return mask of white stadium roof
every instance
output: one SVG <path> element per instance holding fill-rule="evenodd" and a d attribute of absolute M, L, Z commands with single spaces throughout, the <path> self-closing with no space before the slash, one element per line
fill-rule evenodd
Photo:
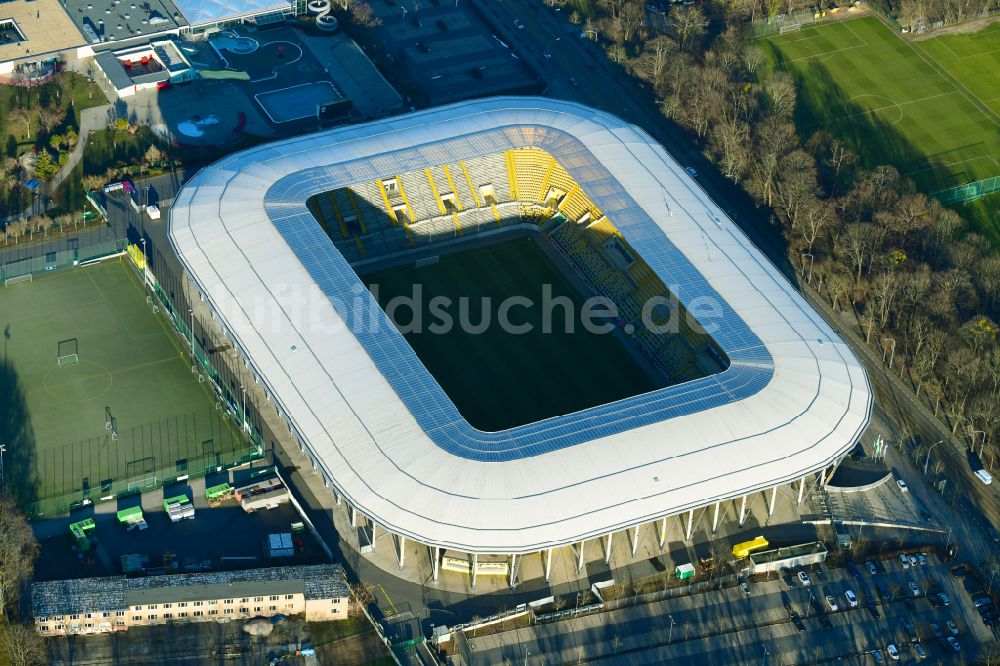
<path fill-rule="evenodd" d="M 800 478 L 828 466 L 854 445 L 871 420 L 872 395 L 866 374 L 850 349 L 665 151 L 643 131 L 612 116 L 573 103 L 531 97 L 477 100 L 285 140 L 234 154 L 202 170 L 183 187 L 170 211 L 170 237 L 178 257 L 328 480 L 350 504 L 384 528 L 421 542 L 466 552 L 524 553 L 587 539 Z M 335 188 L 525 146 L 538 146 L 553 155 L 683 303 L 705 298 L 717 308 L 718 330 L 711 334 L 732 362 L 722 373 L 603 406 L 492 434 L 475 430 L 464 419 L 391 324 L 372 333 L 343 302 L 347 294 L 361 295 L 367 317 L 386 317 L 304 205 L 309 196 Z"/>

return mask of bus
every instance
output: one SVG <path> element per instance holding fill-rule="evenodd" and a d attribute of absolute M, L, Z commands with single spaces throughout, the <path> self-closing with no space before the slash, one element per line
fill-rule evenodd
<path fill-rule="evenodd" d="M 750 541 L 743 542 L 735 545 L 732 550 L 732 553 L 735 558 L 740 559 L 747 557 L 752 552 L 764 549 L 768 547 L 769 543 L 763 536 L 758 536 L 758 537 Z"/>

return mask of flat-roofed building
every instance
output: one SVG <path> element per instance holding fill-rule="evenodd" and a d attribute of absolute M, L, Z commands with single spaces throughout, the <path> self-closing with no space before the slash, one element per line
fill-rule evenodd
<path fill-rule="evenodd" d="M 281 615 L 299 615 L 310 621 L 346 619 L 348 615 L 349 591 L 342 567 L 338 565 L 309 565 L 208 573 L 176 574 L 143 578 L 110 577 L 39 582 L 32 584 L 32 608 L 37 631 L 44 635 L 69 635 L 102 633 L 171 622 L 193 622 L 215 620 L 220 618 L 243 619 Z"/>

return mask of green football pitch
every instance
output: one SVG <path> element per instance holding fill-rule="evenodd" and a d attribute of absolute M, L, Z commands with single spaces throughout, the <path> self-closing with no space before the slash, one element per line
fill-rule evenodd
<path fill-rule="evenodd" d="M 108 260 L 101 264 L 52 272 L 29 281 L 0 289 L 0 327 L 4 328 L 4 355 L 0 407 L 0 443 L 5 443 L 4 478 L 7 489 L 26 504 L 36 503 L 33 513 L 46 515 L 73 501 L 144 489 L 183 474 L 200 475 L 206 466 L 228 461 L 247 447 L 199 378 L 190 371 L 191 362 L 163 318 L 146 302 L 141 280 L 127 260 Z M 60 365 L 57 357 L 76 351 L 77 363 Z M 107 427 L 109 411 L 114 424 L 114 434 Z"/>
<path fill-rule="evenodd" d="M 814 26 L 760 40 L 772 67 L 783 68 L 794 76 L 800 93 L 795 122 L 803 139 L 822 128 L 849 143 L 867 167 L 891 163 L 929 194 L 1000 174 L 1000 25 L 993 25 L 978 33 L 942 36 L 920 41 L 904 41 L 873 16 Z M 958 209 L 981 230 L 1000 246 L 1000 194 L 995 194 Z"/>
<path fill-rule="evenodd" d="M 422 285 L 421 330 L 405 333 L 405 338 L 471 426 L 487 431 L 502 430 L 654 390 L 657 386 L 615 335 L 586 331 L 580 324 L 579 311 L 585 300 L 531 238 L 521 238 L 442 256 L 439 263 L 417 268 L 412 264 L 362 275 L 362 279 L 375 292 L 384 308 L 392 298 L 412 295 L 414 285 Z M 532 330 L 519 334 L 509 333 L 496 323 L 500 302 L 515 295 L 529 298 L 534 306 L 511 308 L 509 319 L 513 324 L 529 324 Z M 544 327 L 543 286 L 551 284 L 551 298 L 568 297 L 574 303 L 575 331 L 567 334 L 565 308 L 552 308 L 551 326 Z M 446 308 L 456 324 L 444 333 L 428 330 L 434 320 L 429 302 L 435 296 L 446 296 L 454 306 Z M 467 322 L 482 323 L 484 310 L 491 311 L 490 325 L 478 334 L 459 325 L 459 300 L 464 297 L 469 300 Z M 411 311 L 402 309 L 394 316 L 398 325 L 412 324 Z"/>

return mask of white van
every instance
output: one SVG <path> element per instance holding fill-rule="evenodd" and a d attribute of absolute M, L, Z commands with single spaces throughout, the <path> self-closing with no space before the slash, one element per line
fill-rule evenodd
<path fill-rule="evenodd" d="M 992 480 L 992 476 L 984 469 L 977 470 L 975 474 L 982 482 L 983 484 L 987 485 L 991 484 Z"/>

